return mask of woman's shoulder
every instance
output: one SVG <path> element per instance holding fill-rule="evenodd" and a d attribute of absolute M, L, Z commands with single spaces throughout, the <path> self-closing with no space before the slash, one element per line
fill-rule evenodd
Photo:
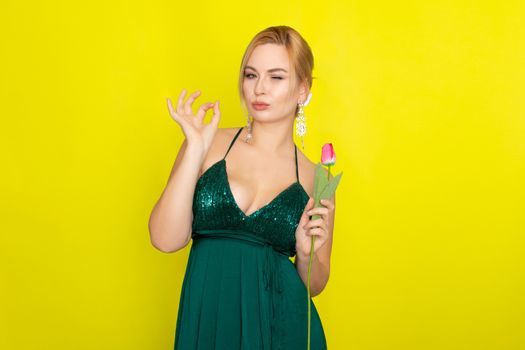
<path fill-rule="evenodd" d="M 315 169 L 316 163 L 315 163 L 304 153 L 299 149 L 301 148 L 297 146 L 298 164 L 299 166 L 303 168 L 308 172 L 312 171 Z"/>
<path fill-rule="evenodd" d="M 316 164 L 309 159 L 307 155 L 302 152 L 298 146 L 297 148 L 298 164 L 300 181 L 303 187 L 311 198 L 312 196 L 313 198 L 314 177 Z"/>
<path fill-rule="evenodd" d="M 216 136 L 217 140 L 217 144 L 213 146 L 217 148 L 222 150 L 225 146 L 227 148 L 230 143 L 238 132 L 244 127 L 240 126 L 238 127 L 223 128 L 219 128 L 218 127 Z"/>
<path fill-rule="evenodd" d="M 217 130 L 211 146 L 202 164 L 199 177 L 206 172 L 209 167 L 216 163 L 223 158 L 226 152 L 229 145 L 235 134 L 241 127 L 233 128 L 217 128 Z"/>
<path fill-rule="evenodd" d="M 298 147 L 298 159 L 300 163 L 302 157 L 302 162 L 304 167 L 305 167 L 308 172 L 313 174 L 317 165 L 320 161 L 316 162 L 314 162 L 308 158 L 306 154 L 302 153 Z M 328 174 L 328 170 L 324 167 L 322 167 L 323 170 L 326 176 Z"/>
<path fill-rule="evenodd" d="M 301 151 L 298 146 L 298 164 L 300 176 L 300 182 L 304 184 L 303 186 L 310 196 L 313 197 L 313 192 L 315 172 L 317 165 L 320 161 L 314 162 L 308 158 L 308 156 Z M 328 170 L 323 166 L 320 168 L 326 177 L 328 174 Z"/>

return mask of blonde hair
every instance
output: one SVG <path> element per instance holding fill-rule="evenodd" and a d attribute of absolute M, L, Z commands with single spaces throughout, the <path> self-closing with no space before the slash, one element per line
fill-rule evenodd
<path fill-rule="evenodd" d="M 313 80 L 312 73 L 314 66 L 314 58 L 310 47 L 301 35 L 294 29 L 288 26 L 271 26 L 256 34 L 249 44 L 245 52 L 241 62 L 239 80 L 238 85 L 241 103 L 242 107 L 247 111 L 246 103 L 243 93 L 244 70 L 248 60 L 255 48 L 260 45 L 267 44 L 275 44 L 284 46 L 287 50 L 290 61 L 290 88 L 288 92 L 288 98 L 295 94 L 299 86 L 298 82 L 302 83 L 305 82 L 308 84 L 308 89 L 311 89 Z"/>

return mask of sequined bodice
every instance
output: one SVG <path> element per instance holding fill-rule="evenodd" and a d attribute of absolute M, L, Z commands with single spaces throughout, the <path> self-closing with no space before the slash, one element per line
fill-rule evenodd
<path fill-rule="evenodd" d="M 295 256 L 295 232 L 300 218 L 308 200 L 309 196 L 299 182 L 297 160 L 297 149 L 295 145 L 295 156 L 297 181 L 291 184 L 268 203 L 248 216 L 239 208 L 232 193 L 228 180 L 226 168 L 226 156 L 243 128 L 241 128 L 234 137 L 223 159 L 219 160 L 205 171 L 197 182 L 193 202 L 193 209 L 192 239 L 200 231 L 220 230 L 233 234 L 252 235 L 255 240 L 260 240 L 269 244 L 277 251 L 290 256 Z"/>

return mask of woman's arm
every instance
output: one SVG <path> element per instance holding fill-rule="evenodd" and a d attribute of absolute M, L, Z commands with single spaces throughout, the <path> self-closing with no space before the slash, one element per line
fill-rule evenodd
<path fill-rule="evenodd" d="M 187 146 L 186 138 L 178 153 L 166 186 L 160 198 L 154 207 L 151 213 L 148 225 L 151 241 L 154 246 L 161 251 L 168 253 L 175 252 L 183 248 L 190 242 L 193 217 L 192 207 L 194 192 L 204 157 L 203 151 L 198 147 Z"/>
<path fill-rule="evenodd" d="M 310 278 L 311 296 L 315 296 L 321 293 L 328 283 L 330 272 L 330 266 L 334 227 L 335 215 L 335 192 L 332 200 L 321 199 L 321 207 L 311 209 L 306 213 L 309 217 L 312 215 L 317 214 L 322 216 L 320 225 L 324 232 L 322 236 L 327 238 L 318 249 L 314 250 L 311 273 Z M 308 277 L 309 253 L 305 254 L 298 248 L 295 260 L 295 265 L 298 273 L 307 287 Z M 308 235 L 308 251 L 310 251 L 311 237 L 312 236 Z M 309 221 L 305 226 L 312 226 L 315 222 Z M 321 237 L 316 237 L 318 242 Z"/>
<path fill-rule="evenodd" d="M 329 278 L 330 270 L 329 266 L 325 266 L 319 259 L 318 253 L 314 253 L 314 257 L 312 263 L 312 267 L 310 279 L 310 287 L 311 297 L 314 297 L 320 294 L 327 284 Z M 295 263 L 296 269 L 299 275 L 305 286 L 307 286 L 308 279 L 308 275 L 309 255 L 303 256 L 298 254 L 295 259 Z"/>

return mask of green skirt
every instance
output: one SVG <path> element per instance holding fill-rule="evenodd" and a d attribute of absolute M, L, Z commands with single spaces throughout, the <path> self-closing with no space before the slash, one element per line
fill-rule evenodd
<path fill-rule="evenodd" d="M 307 349 L 308 323 L 307 289 L 297 272 L 294 264 L 288 256 L 273 249 L 271 244 L 248 232 L 221 230 L 204 230 L 194 234 L 181 292 L 176 328 L 174 350 L 270 350 Z M 311 333 L 310 350 L 328 349 L 321 320 L 311 298 Z"/>

